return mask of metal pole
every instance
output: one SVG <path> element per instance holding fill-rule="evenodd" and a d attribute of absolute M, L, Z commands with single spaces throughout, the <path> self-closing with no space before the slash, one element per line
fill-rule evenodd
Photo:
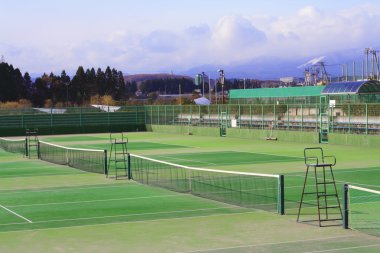
<path fill-rule="evenodd" d="M 349 188 L 347 184 L 344 184 L 343 187 L 343 227 L 344 229 L 348 229 L 349 227 L 349 223 L 348 225 L 349 220 L 349 216 L 348 201 L 348 194 Z"/>
<path fill-rule="evenodd" d="M 356 71 L 355 60 L 353 63 L 353 81 L 356 81 Z"/>
<path fill-rule="evenodd" d="M 180 106 L 182 104 L 182 100 L 181 89 L 181 84 L 179 84 L 179 100 L 180 104 L 179 102 Z"/>
<path fill-rule="evenodd" d="M 224 86 L 222 83 L 222 104 L 224 104 Z"/>
<path fill-rule="evenodd" d="M 215 82 L 215 103 L 218 104 L 218 100 L 217 89 L 217 82 Z"/>
<path fill-rule="evenodd" d="M 208 78 L 209 92 L 209 98 L 211 104 L 211 86 L 210 75 L 211 75 L 209 72 Z"/>
<path fill-rule="evenodd" d="M 206 73 L 202 72 L 202 80 L 203 86 L 202 93 L 204 98 L 205 94 L 204 89 L 205 91 L 204 78 L 205 74 Z"/>
<path fill-rule="evenodd" d="M 368 58 L 369 48 L 367 48 L 365 49 L 366 59 L 366 79 L 368 79 L 368 68 L 369 70 L 368 62 Z"/>
<path fill-rule="evenodd" d="M 378 55 L 376 59 L 377 61 L 377 80 L 380 80 L 379 73 L 380 75 L 379 62 L 379 57 Z"/>
<path fill-rule="evenodd" d="M 362 80 L 364 80 L 364 61 L 362 61 Z"/>
<path fill-rule="evenodd" d="M 371 50 L 372 56 L 371 62 L 372 60 L 371 69 L 371 79 L 374 80 L 375 78 L 375 53 L 376 55 L 375 50 Z"/>

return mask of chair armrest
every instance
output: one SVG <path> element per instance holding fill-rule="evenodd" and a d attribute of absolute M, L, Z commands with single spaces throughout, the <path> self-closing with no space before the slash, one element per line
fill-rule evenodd
<path fill-rule="evenodd" d="M 308 166 L 313 165 L 317 165 L 319 164 L 318 157 L 305 157 L 305 165 L 310 165 Z M 308 161 L 316 161 L 316 163 L 311 163 Z"/>
<path fill-rule="evenodd" d="M 324 156 L 323 158 L 325 162 L 326 163 L 327 163 L 325 158 L 328 158 L 328 160 L 332 160 L 334 162 L 328 164 L 332 164 L 330 165 L 334 166 L 336 165 L 336 157 L 334 156 Z"/>

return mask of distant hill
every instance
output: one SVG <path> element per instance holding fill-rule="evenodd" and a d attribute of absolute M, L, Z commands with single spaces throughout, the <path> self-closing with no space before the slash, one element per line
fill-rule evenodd
<path fill-rule="evenodd" d="M 219 76 L 216 69 L 223 69 L 225 72 L 226 79 L 233 78 L 251 78 L 263 80 L 277 80 L 281 77 L 291 76 L 298 77 L 302 77 L 305 69 L 299 66 L 317 57 L 325 56 L 324 61 L 326 65 L 326 69 L 328 74 L 334 77 L 340 76 L 342 72 L 342 64 L 349 64 L 349 74 L 352 75 L 352 65 L 354 60 L 356 64 L 356 71 L 358 76 L 361 75 L 361 67 L 364 56 L 363 54 L 364 50 L 363 48 L 355 48 L 351 49 L 346 49 L 323 53 L 316 55 L 312 55 L 308 57 L 278 58 L 280 57 L 267 56 L 254 59 L 243 64 L 217 65 L 208 65 L 196 66 L 188 70 L 181 73 L 181 74 L 193 76 L 203 71 L 211 74 L 212 78 Z M 380 48 L 380 47 L 373 47 L 376 48 Z"/>
<path fill-rule="evenodd" d="M 193 78 L 189 76 L 185 75 L 179 75 L 167 74 L 161 73 L 163 74 L 137 74 L 124 76 L 125 83 L 126 82 L 133 82 L 140 83 L 144 81 L 150 80 L 171 79 L 178 79 L 183 78 L 191 80 L 193 80 Z"/>

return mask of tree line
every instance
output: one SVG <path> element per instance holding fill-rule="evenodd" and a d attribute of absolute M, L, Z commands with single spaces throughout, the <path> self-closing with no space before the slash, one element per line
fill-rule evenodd
<path fill-rule="evenodd" d="M 85 69 L 80 65 L 72 79 L 63 69 L 60 75 L 50 74 L 45 73 L 33 81 L 28 72 L 23 75 L 20 70 L 5 62 L 0 62 L 0 102 L 16 101 L 20 104 L 31 105 L 37 107 L 52 107 L 81 106 L 95 103 L 100 104 L 110 104 L 116 101 L 120 104 L 125 104 L 128 99 L 130 104 L 138 101 L 129 99 L 135 97 L 137 90 L 141 91 L 142 97 L 146 97 L 150 98 L 149 103 L 154 103 L 157 98 L 158 94 L 187 94 L 191 93 L 196 89 L 201 89 L 204 87 L 196 86 L 191 78 L 179 77 L 172 77 L 158 78 L 151 80 L 144 80 L 139 82 L 131 81 L 126 83 L 122 72 L 108 66 L 104 71 L 100 68 Z M 227 92 L 229 89 L 258 88 L 262 85 L 262 81 L 250 79 L 226 79 L 223 87 L 217 80 L 214 90 Z M 205 94 L 209 92 L 209 85 L 205 82 Z"/>
<path fill-rule="evenodd" d="M 56 75 L 52 73 L 48 74 L 44 74 L 33 82 L 28 72 L 22 75 L 19 69 L 7 63 L 0 63 L 0 102 L 13 101 L 17 101 L 21 99 L 29 100 L 33 106 L 41 107 L 46 106 L 66 106 L 83 105 L 88 104 L 93 96 L 110 96 L 115 100 L 125 100 L 134 95 L 137 88 L 135 82 L 126 86 L 124 81 L 124 77 L 122 72 L 108 66 L 104 72 L 100 67 L 96 70 L 93 68 L 85 70 L 82 66 L 79 66 L 75 74 L 71 79 L 63 69 L 60 75 Z"/>

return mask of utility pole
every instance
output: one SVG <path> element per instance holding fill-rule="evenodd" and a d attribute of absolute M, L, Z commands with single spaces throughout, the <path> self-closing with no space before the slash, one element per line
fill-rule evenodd
<path fill-rule="evenodd" d="M 181 105 L 182 104 L 182 100 L 181 89 L 181 83 L 179 83 L 179 104 Z"/>

